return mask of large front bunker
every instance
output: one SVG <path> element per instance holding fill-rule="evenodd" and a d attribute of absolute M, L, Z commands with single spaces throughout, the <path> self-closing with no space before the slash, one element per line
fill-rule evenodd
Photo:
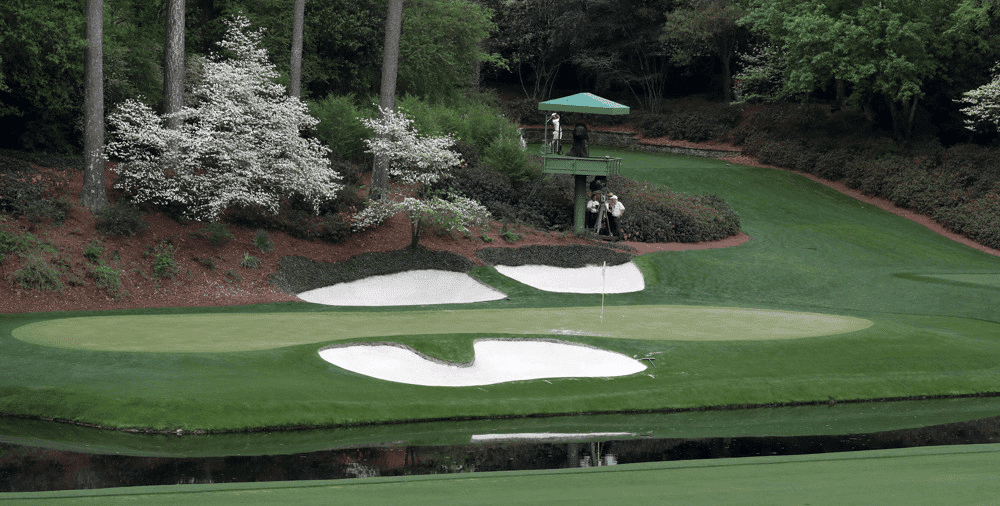
<path fill-rule="evenodd" d="M 477 309 L 394 311 L 351 311 L 295 313 L 208 313 L 71 317 L 39 321 L 13 329 L 13 336 L 22 341 L 43 346 L 101 351 L 154 352 L 227 352 L 269 349 L 311 343 L 393 336 L 437 334 L 511 334 L 585 335 L 630 339 L 704 341 L 794 339 L 847 333 L 865 329 L 873 324 L 870 320 L 829 314 L 739 308 L 661 305 L 630 306 L 549 308 L 525 309 Z"/>

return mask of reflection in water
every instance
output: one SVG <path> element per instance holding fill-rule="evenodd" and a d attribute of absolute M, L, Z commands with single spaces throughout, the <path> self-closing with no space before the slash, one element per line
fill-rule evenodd
<path fill-rule="evenodd" d="M 595 441 L 519 442 L 487 443 L 447 446 L 387 446 L 330 450 L 291 455 L 194 458 L 137 457 L 88 454 L 0 444 L 0 492 L 36 491 L 175 484 L 307 480 L 470 472 L 545 469 L 680 460 L 825 453 L 940 445 L 1000 443 L 1000 416 L 975 421 L 869 434 L 838 436 L 708 438 L 696 439 L 632 439 Z"/>

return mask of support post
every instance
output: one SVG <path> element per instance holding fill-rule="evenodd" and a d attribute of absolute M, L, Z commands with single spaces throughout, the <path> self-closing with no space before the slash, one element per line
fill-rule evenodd
<path fill-rule="evenodd" d="M 574 230 L 577 235 L 582 235 L 585 230 L 585 218 L 587 195 L 587 183 L 586 185 L 587 175 L 576 174 L 574 177 L 575 181 L 574 198 Z"/>

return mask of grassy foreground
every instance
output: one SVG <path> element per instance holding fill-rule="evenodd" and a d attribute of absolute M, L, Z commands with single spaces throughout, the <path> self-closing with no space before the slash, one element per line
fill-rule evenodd
<path fill-rule="evenodd" d="M 605 297 L 607 314 L 634 312 L 644 307 L 700 307 L 696 322 L 704 335 L 740 334 L 751 340 L 669 340 L 643 323 L 654 322 L 647 314 L 618 325 L 607 335 L 557 335 L 546 333 L 556 316 L 584 310 L 565 325 L 594 325 L 581 320 L 599 314 L 601 295 L 544 293 L 499 275 L 493 268 L 477 268 L 472 275 L 508 294 L 511 300 L 462 306 L 356 309 L 293 303 L 208 309 L 186 308 L 41 314 L 0 315 L 0 412 L 71 420 L 103 426 L 196 430 L 237 430 L 255 427 L 329 425 L 405 420 L 690 408 L 716 406 L 975 394 L 1000 391 L 1000 259 L 949 241 L 907 220 L 863 204 L 792 173 L 726 164 L 722 161 L 594 149 L 594 155 L 622 156 L 629 177 L 667 184 L 680 191 L 719 194 L 739 213 L 750 242 L 737 248 L 644 255 L 635 261 L 646 277 L 645 291 Z M 479 388 L 420 387 L 379 381 L 336 368 L 318 358 L 317 350 L 328 344 L 356 340 L 396 341 L 438 358 L 468 362 L 475 338 L 511 336 L 567 339 L 641 357 L 656 353 L 655 367 L 629 377 L 522 381 Z M 775 324 L 751 320 L 734 332 L 735 319 L 708 320 L 708 307 L 723 308 L 719 314 L 812 314 L 814 319 L 837 318 L 871 321 L 872 325 L 775 341 Z M 93 318 L 139 328 L 170 317 L 231 324 L 185 333 L 183 343 L 162 337 L 133 349 L 134 342 L 111 330 L 89 338 L 69 317 Z M 275 340 L 267 342 L 228 329 L 261 325 L 262 315 L 270 315 Z M 312 326 L 311 334 L 288 332 L 289 320 Z M 69 324 L 62 332 L 27 332 Z M 453 317 L 470 323 L 455 327 Z"/>
<path fill-rule="evenodd" d="M 915 505 L 993 505 L 1000 490 L 995 471 L 1000 465 L 1000 445 L 971 445 L 815 455 L 633 464 L 599 468 L 418 476 L 414 477 L 248 484 L 184 485 L 79 491 L 5 494 L 5 504 L 58 505 L 172 504 L 253 505 L 276 504 L 405 504 L 413 506 L 449 504 L 491 505 L 526 504 L 563 504 L 568 505 L 631 502 L 670 505 L 732 505 L 737 504 L 839 506 L 844 504 Z"/>

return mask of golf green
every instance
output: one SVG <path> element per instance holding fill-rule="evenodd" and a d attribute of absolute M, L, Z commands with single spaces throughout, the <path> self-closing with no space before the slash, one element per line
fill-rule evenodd
<path fill-rule="evenodd" d="M 328 341 L 425 334 L 459 334 L 482 333 L 578 335 L 653 340 L 712 341 L 790 339 L 847 333 L 871 327 L 872 321 L 852 317 L 815 313 L 716 307 L 659 305 L 600 307 L 584 307 L 523 309 L 482 309 L 387 312 L 360 311 L 356 312 L 305 313 L 150 315 L 76 317 L 35 322 L 13 330 L 13 336 L 25 342 L 52 347 L 107 351 L 152 352 L 217 352 L 257 350 Z"/>

